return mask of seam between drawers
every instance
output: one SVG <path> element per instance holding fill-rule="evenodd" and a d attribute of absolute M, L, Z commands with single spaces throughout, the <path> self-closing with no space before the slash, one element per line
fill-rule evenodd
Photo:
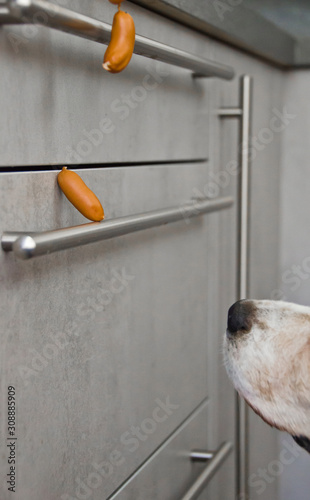
<path fill-rule="evenodd" d="M 183 431 L 192 420 L 194 420 L 201 410 L 205 408 L 209 402 L 209 398 L 207 397 L 185 418 L 163 442 L 154 450 L 152 454 L 143 461 L 135 471 L 128 476 L 126 480 L 122 482 L 120 486 L 109 496 L 108 496 L 106 500 L 113 500 L 116 494 L 117 495 L 126 488 L 131 481 L 133 481 L 142 470 L 149 465 L 149 463 L 157 457 L 161 452 L 179 433 Z"/>

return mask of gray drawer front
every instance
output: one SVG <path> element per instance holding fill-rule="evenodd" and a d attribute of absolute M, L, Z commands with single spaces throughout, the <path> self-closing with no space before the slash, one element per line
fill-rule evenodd
<path fill-rule="evenodd" d="M 5 402 L 7 386 L 15 386 L 17 395 L 18 475 L 17 500 L 67 499 L 75 496 L 79 481 L 86 481 L 101 463 L 107 477 L 93 493 L 94 500 L 101 500 L 110 494 L 158 447 L 207 395 L 210 379 L 207 375 L 208 346 L 213 332 L 208 328 L 213 314 L 209 306 L 211 281 L 207 257 L 218 253 L 208 229 L 210 224 L 224 216 L 220 213 L 199 217 L 188 224 L 184 221 L 111 240 L 38 258 L 33 261 L 16 261 L 13 256 L 1 252 L 1 312 L 2 326 L 1 399 Z M 179 204 L 191 198 L 195 189 L 203 189 L 207 173 L 207 165 L 186 164 L 177 166 L 101 169 L 80 171 L 81 176 L 103 201 L 107 219 Z M 56 187 L 56 172 L 0 174 L 1 197 L 1 230 L 42 230 L 84 223 L 84 219 L 68 202 Z M 2 478 L 7 471 L 7 455 L 3 452 L 0 459 Z M 2 482 L 0 499 L 6 500 L 11 496 Z"/>
<path fill-rule="evenodd" d="M 208 79 L 193 79 L 190 71 L 134 55 L 128 68 L 120 74 L 112 75 L 102 69 L 102 61 L 106 46 L 40 26 L 10 26 L 1 27 L 0 37 L 1 51 L 0 60 L 2 75 L 0 82 L 1 106 L 0 124 L 2 132 L 0 138 L 1 160 L 0 166 L 60 164 L 76 164 L 150 161 L 182 159 L 206 158 L 208 154 Z M 137 33 L 207 58 L 211 53 L 210 43 L 205 37 L 128 2 L 126 9 L 134 16 Z M 95 0 L 84 2 L 80 0 L 63 0 L 60 4 L 87 15 L 111 24 L 116 8 L 107 1 Z"/>
<path fill-rule="evenodd" d="M 204 402 L 200 407 L 167 441 L 115 494 L 111 496 L 109 500 L 180 500 L 189 489 L 206 466 L 206 463 L 195 462 L 190 459 L 190 452 L 194 450 L 201 450 L 208 451 L 210 447 L 208 436 L 210 433 L 210 420 L 208 416 L 208 403 Z M 202 493 L 201 499 L 208 498 Z"/>

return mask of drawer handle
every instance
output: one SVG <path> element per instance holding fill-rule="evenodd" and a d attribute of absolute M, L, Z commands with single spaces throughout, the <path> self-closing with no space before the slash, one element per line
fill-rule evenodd
<path fill-rule="evenodd" d="M 42 232 L 3 232 L 1 242 L 2 249 L 7 252 L 13 251 L 16 257 L 23 259 L 28 259 L 33 257 L 88 244 L 127 234 L 181 220 L 185 220 L 210 212 L 217 211 L 231 207 L 234 201 L 232 197 L 223 197 L 218 199 L 208 200 L 197 200 L 187 204 L 180 206 L 153 211 L 114 219 L 100 222 L 96 222 L 65 228 Z"/>
<path fill-rule="evenodd" d="M 111 25 L 86 16 L 44 0 L 8 0 L 0 7 L 0 24 L 36 23 L 54 29 L 94 41 L 99 43 L 108 44 L 110 39 Z M 200 77 L 217 77 L 222 79 L 231 80 L 234 76 L 235 72 L 231 67 L 208 60 L 178 49 L 136 34 L 135 42 L 134 53 L 180 67 L 192 70 L 195 76 Z"/>
<path fill-rule="evenodd" d="M 193 451 L 190 456 L 191 456 L 192 460 L 207 461 L 209 462 L 203 471 L 198 477 L 194 483 L 187 492 L 182 498 L 181 500 L 192 500 L 196 499 L 203 490 L 209 481 L 217 471 L 229 455 L 233 448 L 232 442 L 224 442 L 219 448 L 216 452 L 207 452 Z"/>
<path fill-rule="evenodd" d="M 235 117 L 240 119 L 239 135 L 240 133 L 239 142 L 242 146 L 240 149 L 240 163 L 239 200 L 239 219 L 238 223 L 239 229 L 238 256 L 238 291 L 236 300 L 247 298 L 248 288 L 248 261 L 249 257 L 248 253 L 249 243 L 249 224 L 250 220 L 249 211 L 250 164 L 251 136 L 253 78 L 248 75 L 241 76 L 240 97 L 240 106 L 237 108 L 223 108 L 219 110 L 218 114 L 221 119 L 226 118 Z M 237 482 L 238 494 L 244 498 L 248 498 L 248 462 L 249 446 L 248 423 L 248 408 L 246 402 L 236 394 L 237 403 L 238 425 L 237 460 L 237 469 L 238 473 Z"/>

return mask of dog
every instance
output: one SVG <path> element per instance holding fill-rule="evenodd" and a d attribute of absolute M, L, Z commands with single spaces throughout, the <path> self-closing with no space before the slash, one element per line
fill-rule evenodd
<path fill-rule="evenodd" d="M 241 300 L 232 305 L 228 312 L 227 330 L 224 339 L 224 361 L 227 372 L 236 389 L 254 411 L 268 424 L 280 430 L 288 432 L 300 446 L 310 453 L 310 307 L 303 306 L 281 301 L 263 300 Z"/>

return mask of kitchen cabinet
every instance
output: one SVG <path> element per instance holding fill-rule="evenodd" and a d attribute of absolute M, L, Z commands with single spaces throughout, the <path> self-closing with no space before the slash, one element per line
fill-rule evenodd
<path fill-rule="evenodd" d="M 278 287 L 279 277 L 278 259 L 280 244 L 280 203 L 281 153 L 283 131 L 292 124 L 288 121 L 282 121 L 286 115 L 285 109 L 290 112 L 289 108 L 285 107 L 284 93 L 285 87 L 285 73 L 261 61 L 214 41 L 213 46 L 213 57 L 220 61 L 224 59 L 235 68 L 237 74 L 250 74 L 253 79 L 252 122 L 250 156 L 252 160 L 250 175 L 250 197 L 249 270 L 249 297 L 257 299 L 276 299 L 275 291 Z M 278 432 L 267 425 L 249 408 L 249 467 L 248 471 L 249 485 L 249 495 L 251 500 L 277 498 L 278 492 L 278 484 L 276 480 L 267 484 L 264 492 L 259 491 L 253 483 L 260 469 L 266 468 L 271 461 L 279 459 Z M 210 158 L 214 158 L 218 169 L 227 174 L 230 162 L 236 158 L 242 147 L 237 136 L 238 124 L 235 119 L 225 119 L 219 124 L 215 119 L 210 128 L 213 132 L 217 130 L 216 125 L 221 128 L 215 134 L 215 139 L 210 141 Z M 236 103 L 239 82 L 235 79 L 230 85 L 214 82 L 214 101 L 221 107 L 226 107 Z M 228 388 L 221 390 L 225 385 L 224 375 L 218 378 L 220 385 L 216 394 L 219 407 L 225 408 L 225 401 Z M 230 410 L 221 414 L 221 418 L 216 420 L 219 436 L 230 424 Z M 229 177 L 222 173 L 222 183 Z M 223 325 L 225 318 L 219 318 Z M 225 494 L 220 498 L 226 498 Z"/>
<path fill-rule="evenodd" d="M 211 229 L 215 222 L 230 215 L 215 213 L 188 221 L 184 219 L 178 223 L 27 261 L 20 261 L 2 252 L 1 281 L 5 286 L 1 303 L 1 314 L 3 326 L 1 375 L 4 401 L 8 386 L 15 386 L 17 407 L 18 485 L 16 497 L 28 500 L 78 497 L 79 482 L 90 481 L 101 464 L 100 475 L 107 475 L 99 488 L 93 488 L 93 498 L 106 497 L 140 465 L 208 395 L 213 378 L 208 361 L 212 339 L 210 332 L 214 319 L 212 309 L 218 301 L 212 295 L 217 279 L 211 266 L 219 249 Z M 168 206 L 180 206 L 205 185 L 207 165 L 203 163 L 139 167 L 90 169 L 80 171 L 81 176 L 103 201 L 107 219 Z M 45 230 L 49 228 L 78 224 L 83 218 L 67 201 L 56 186 L 56 171 L 27 173 L 1 173 L 2 230 Z M 7 457 L 5 453 L 1 457 L 1 473 L 7 470 Z M 2 498 L 9 498 L 10 494 L 3 487 Z M 211 426 L 211 420 L 204 419 L 206 427 Z"/>
<path fill-rule="evenodd" d="M 181 498 L 185 489 L 191 486 L 191 484 L 200 473 L 203 466 L 200 463 L 190 462 L 188 450 L 195 448 L 199 449 L 208 447 L 207 425 L 208 419 L 208 403 L 204 402 L 174 434 L 164 444 L 143 466 L 126 484 L 121 487 L 119 492 L 112 496 L 110 500 L 125 500 L 129 498 L 134 498 L 138 500 L 143 500 L 150 497 L 154 500 L 160 500 L 163 498 Z"/>
<path fill-rule="evenodd" d="M 199 139 L 207 136 L 208 83 L 203 79 L 193 79 L 190 71 L 134 55 L 130 65 L 124 72 L 113 75 L 102 69 L 102 61 L 106 46 L 37 25 L 8 25 L 2 27 L 0 32 L 2 77 L 0 91 L 2 97 L 1 129 L 7 132 L 1 136 L 1 167 L 28 166 L 28 167 L 61 164 L 73 165 L 156 161 L 206 159 L 208 155 L 208 142 Z M 171 23 L 128 2 L 128 10 L 134 18 L 138 34 L 207 58 L 209 51 L 205 37 L 185 28 L 181 30 L 171 29 Z M 95 0 L 91 2 L 64 1 L 59 4 L 91 17 L 111 24 L 116 8 L 107 1 Z"/>
<path fill-rule="evenodd" d="M 236 398 L 223 366 L 221 348 L 228 307 L 237 299 L 238 177 L 230 165 L 236 165 L 240 149 L 237 119 L 219 119 L 218 108 L 238 106 L 239 76 L 246 73 L 254 77 L 253 112 L 253 136 L 259 138 L 252 152 L 250 259 L 250 296 L 266 299 L 277 285 L 277 266 L 279 201 L 278 184 L 281 133 L 273 132 L 272 140 L 261 130 L 270 129 L 270 120 L 282 111 L 282 71 L 128 2 L 128 11 L 134 16 L 138 33 L 235 68 L 237 77 L 233 82 L 193 78 L 189 71 L 135 55 L 126 72 L 114 76 L 103 72 L 101 64 L 105 46 L 38 26 L 32 37 L 20 26 L 4 26 L 0 34 L 2 66 L 3 126 L 0 183 L 1 231 L 42 231 L 81 224 L 85 221 L 59 192 L 56 179 L 58 169 L 64 164 L 74 167 L 103 202 L 107 220 L 175 205 L 182 208 L 187 200 L 230 195 L 236 203 L 230 209 L 98 243 L 24 261 L 1 251 L 2 384 L 1 397 L 6 411 L 7 386 L 16 388 L 17 422 L 17 500 L 72 500 L 83 498 L 147 499 L 180 500 L 204 466 L 189 461 L 191 447 L 217 450 L 223 441 L 236 442 Z M 276 434 L 250 413 L 250 475 L 277 455 Z M 236 452 L 231 454 L 198 498 L 236 500 Z M 64 0 L 58 3 L 110 23 L 116 8 L 99 0 L 86 3 Z M 134 94 L 136 105 L 120 111 L 119 101 L 129 94 Z M 0 457 L 1 476 L 8 473 L 7 450 Z M 260 499 L 276 498 L 276 483 L 272 483 Z M 5 481 L 1 482 L 1 500 L 11 498 Z M 15 52 L 11 40 L 22 32 L 24 38 Z M 152 81 L 155 87 L 147 90 L 143 83 Z M 9 437 L 3 420 L 3 439 Z M 100 123 L 107 127 L 100 136 Z"/>

